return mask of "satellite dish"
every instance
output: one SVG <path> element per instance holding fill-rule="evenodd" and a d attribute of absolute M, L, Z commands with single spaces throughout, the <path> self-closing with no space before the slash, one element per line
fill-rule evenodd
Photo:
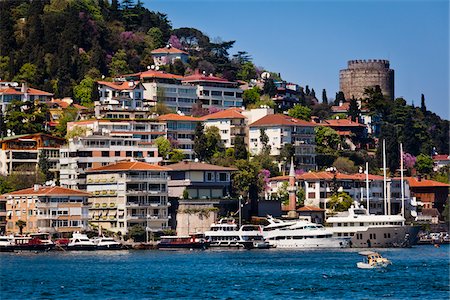
<path fill-rule="evenodd" d="M 418 213 L 417 215 L 417 212 L 414 210 L 411 211 L 411 216 L 413 217 L 417 217 Z"/>
<path fill-rule="evenodd" d="M 130 81 L 129 83 L 128 81 L 128 86 L 131 87 L 135 86 L 134 85 L 134 82 Z"/>
<path fill-rule="evenodd" d="M 270 78 L 270 73 L 268 72 L 263 72 L 261 75 L 261 77 L 262 79 L 266 79 Z"/>
<path fill-rule="evenodd" d="M 152 68 L 149 66 L 147 66 L 147 70 L 150 70 Z"/>
<path fill-rule="evenodd" d="M 150 69 L 151 68 L 153 71 L 155 69 L 155 65 L 151 65 Z"/>
<path fill-rule="evenodd" d="M 206 75 L 206 71 L 203 71 L 202 74 L 205 75 Z"/>
<path fill-rule="evenodd" d="M 101 78 L 104 79 L 105 77 L 105 75 L 102 75 Z"/>
<path fill-rule="evenodd" d="M 156 66 L 155 69 L 156 70 L 158 71 L 160 69 L 159 66 Z"/>

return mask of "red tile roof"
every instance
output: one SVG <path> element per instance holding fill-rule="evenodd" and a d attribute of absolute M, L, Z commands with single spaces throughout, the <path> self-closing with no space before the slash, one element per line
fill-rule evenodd
<path fill-rule="evenodd" d="M 205 75 L 197 73 L 195 74 L 184 77 L 183 82 L 214 82 L 227 83 L 234 84 L 234 82 L 231 82 L 223 78 L 218 77 L 209 75 Z"/>
<path fill-rule="evenodd" d="M 332 106 L 331 109 L 334 112 L 345 112 L 343 111 L 347 112 L 349 110 L 350 104 L 349 102 L 346 102 L 344 103 L 340 106 L 336 105 Z"/>
<path fill-rule="evenodd" d="M 309 172 L 298 175 L 296 175 L 296 180 L 332 180 L 335 175 L 331 172 L 322 171 L 318 172 Z M 346 174 L 338 172 L 336 174 L 336 179 L 341 180 L 346 180 L 365 181 L 365 173 Z M 270 178 L 270 181 L 287 181 L 289 178 L 289 176 L 285 175 L 283 176 L 279 176 Z M 372 181 L 377 179 L 378 181 L 383 180 L 383 176 L 369 174 L 368 178 Z"/>
<path fill-rule="evenodd" d="M 312 206 L 304 206 L 302 207 L 297 209 L 297 211 L 302 212 L 323 212 L 326 210 L 318 207 Z"/>
<path fill-rule="evenodd" d="M 193 162 L 183 161 L 181 162 L 165 166 L 171 170 L 176 171 L 237 171 L 237 169 L 232 167 L 225 167 L 206 163 L 198 162 Z"/>
<path fill-rule="evenodd" d="M 7 88 L 0 88 L 0 93 L 5 94 L 7 94 L 12 95 L 10 94 L 17 95 L 22 95 L 23 93 L 18 90 L 15 89 L 10 87 L 5 87 Z"/>
<path fill-rule="evenodd" d="M 87 170 L 86 172 L 90 173 L 103 172 L 126 171 L 132 171 L 130 170 L 137 171 L 167 171 L 170 169 L 158 165 L 141 162 L 119 161 L 119 162 L 96 168 L 92 168 Z"/>
<path fill-rule="evenodd" d="M 314 123 L 294 118 L 291 117 L 286 115 L 280 114 L 273 114 L 271 115 L 267 115 L 264 117 L 249 125 L 250 127 L 261 126 L 318 126 Z"/>
<path fill-rule="evenodd" d="M 11 195 L 12 196 L 24 196 L 28 195 L 41 196 L 90 196 L 90 194 L 82 191 L 70 189 L 62 187 L 57 186 L 53 187 L 47 186 L 39 186 L 37 191 L 35 191 L 34 187 L 20 190 L 5 194 L 3 196 Z"/>
<path fill-rule="evenodd" d="M 215 113 L 204 116 L 200 119 L 204 120 L 221 119 L 246 119 L 246 117 L 245 116 L 241 114 L 242 109 L 236 108 L 230 108 L 225 110 L 219 111 Z"/>
<path fill-rule="evenodd" d="M 426 187 L 430 188 L 441 187 L 450 187 L 450 185 L 436 181 L 425 179 L 422 178 L 420 181 L 415 177 L 409 177 L 405 178 L 407 179 L 411 188 L 415 188 Z"/>
<path fill-rule="evenodd" d="M 437 155 L 433 156 L 433 160 L 450 160 L 450 156 L 447 154 L 443 154 L 445 155 Z"/>
<path fill-rule="evenodd" d="M 167 48 L 169 47 L 164 47 L 162 48 L 154 49 L 154 50 L 150 52 L 153 54 L 166 54 L 181 53 L 188 54 L 188 53 L 182 50 L 173 47 Z"/>
<path fill-rule="evenodd" d="M 5 87 L 7 88 L 0 88 L 0 93 L 5 94 L 23 95 L 25 93 L 21 92 L 20 86 L 19 88 Z M 48 92 L 32 88 L 28 88 L 26 92 L 30 95 L 39 96 L 53 96 L 53 94 Z"/>
<path fill-rule="evenodd" d="M 115 82 L 101 81 L 96 82 L 100 85 L 104 85 L 116 90 L 132 90 L 136 88 L 139 84 L 141 82 L 128 81 L 120 82 Z M 131 87 L 129 84 L 131 82 L 134 84 Z"/>
<path fill-rule="evenodd" d="M 324 120 L 322 124 L 321 122 L 320 125 L 324 126 L 333 127 L 366 127 L 365 125 L 357 122 L 354 122 L 348 119 L 331 119 L 327 120 Z"/>
<path fill-rule="evenodd" d="M 200 121 L 203 119 L 199 118 L 190 116 L 185 116 L 173 113 L 171 114 L 167 114 L 159 116 L 157 119 L 161 121 Z"/>
<path fill-rule="evenodd" d="M 40 95 L 49 96 L 53 96 L 53 94 L 51 93 L 36 89 L 32 88 L 28 88 L 27 92 L 29 93 L 27 94 L 34 95 Z"/>
<path fill-rule="evenodd" d="M 133 74 L 123 75 L 123 77 L 135 77 L 139 76 L 141 79 L 146 78 L 154 78 L 171 79 L 175 79 L 180 80 L 184 77 L 182 76 L 177 75 L 169 73 L 168 73 L 161 71 L 152 70 L 148 70 L 148 71 L 141 72 Z"/>

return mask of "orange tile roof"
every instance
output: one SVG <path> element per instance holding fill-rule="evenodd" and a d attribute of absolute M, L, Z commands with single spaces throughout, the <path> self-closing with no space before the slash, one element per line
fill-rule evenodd
<path fill-rule="evenodd" d="M 298 175 L 296 175 L 296 180 L 332 180 L 335 175 L 331 172 L 322 171 L 318 172 L 309 172 Z M 338 172 L 336 174 L 336 179 L 341 180 L 345 180 L 366 181 L 365 173 L 346 174 Z M 272 181 L 287 181 L 289 178 L 288 174 L 283 176 L 279 176 L 273 177 L 268 180 Z M 383 176 L 369 174 L 368 178 L 372 181 L 375 180 L 383 180 Z"/>
<path fill-rule="evenodd" d="M 223 119 L 246 119 L 246 117 L 240 113 L 242 110 L 238 108 L 230 108 L 225 110 L 224 110 L 201 117 L 202 120 Z"/>
<path fill-rule="evenodd" d="M 7 94 L 23 95 L 24 94 L 21 90 L 20 87 L 16 88 L 11 87 L 8 87 L 4 88 L 0 88 L 0 93 Z M 53 96 L 53 94 L 48 92 L 32 88 L 28 88 L 26 92 L 30 95 L 45 96 Z"/>
<path fill-rule="evenodd" d="M 57 186 L 53 187 L 49 186 L 39 186 L 38 190 L 36 192 L 34 188 L 35 187 L 20 190 L 5 194 L 2 196 L 9 196 L 7 195 L 16 196 L 25 196 L 29 195 L 40 196 L 90 196 L 90 194 L 86 192 L 66 188 Z"/>
<path fill-rule="evenodd" d="M 347 112 L 349 110 L 350 104 L 349 102 L 344 102 L 341 106 L 337 105 L 333 105 L 331 108 L 332 111 L 337 112 L 343 111 Z"/>
<path fill-rule="evenodd" d="M 173 113 L 169 114 L 167 114 L 159 116 L 157 119 L 161 121 L 200 121 L 203 119 L 199 118 L 190 116 L 185 116 Z"/>
<path fill-rule="evenodd" d="M 175 79 L 180 80 L 184 77 L 182 76 L 177 75 L 169 73 L 168 73 L 161 71 L 152 70 L 148 70 L 146 71 L 133 74 L 123 75 L 123 77 L 127 77 L 138 76 L 142 79 L 145 78 L 156 78 L 171 79 Z"/>
<path fill-rule="evenodd" d="M 250 127 L 255 126 L 309 126 L 318 126 L 314 123 L 294 118 L 291 117 L 286 115 L 280 114 L 273 114 L 271 115 L 267 115 L 264 117 L 260 119 L 249 125 Z"/>
<path fill-rule="evenodd" d="M 327 120 L 324 120 L 320 125 L 324 126 L 333 127 L 366 127 L 365 125 L 357 122 L 354 122 L 348 119 L 331 119 Z"/>
<path fill-rule="evenodd" d="M 87 170 L 88 173 L 116 171 L 132 171 L 130 170 L 137 171 L 168 171 L 169 169 L 168 168 L 153 164 L 142 162 L 119 161 L 119 162 L 96 168 L 92 168 Z"/>
<path fill-rule="evenodd" d="M 157 54 L 180 53 L 188 54 L 188 53 L 182 50 L 173 47 L 167 48 L 169 47 L 163 47 L 161 48 L 155 49 L 152 51 L 150 52 L 153 54 Z"/>
<path fill-rule="evenodd" d="M 318 207 L 312 206 L 304 206 L 302 207 L 297 209 L 297 211 L 302 212 L 323 212 L 326 210 Z"/>
<path fill-rule="evenodd" d="M 450 160 L 450 156 L 447 154 L 443 154 L 445 155 L 437 155 L 433 156 L 433 160 Z"/>
<path fill-rule="evenodd" d="M 205 163 L 199 162 L 183 161 L 181 162 L 165 166 L 171 170 L 176 171 L 193 171 L 191 170 L 198 171 L 237 171 L 237 169 L 232 167 L 224 167 L 222 166 Z"/>
<path fill-rule="evenodd" d="M 438 187 L 450 187 L 450 185 L 436 181 L 425 179 L 422 178 L 420 181 L 415 177 L 408 177 L 405 179 L 407 179 L 411 188 L 427 187 L 431 188 Z"/>
<path fill-rule="evenodd" d="M 195 74 L 184 77 L 183 82 L 203 82 L 201 81 L 212 82 L 229 83 L 231 84 L 235 82 L 231 82 L 226 79 L 214 76 L 208 75 L 210 76 L 197 73 Z"/>
<path fill-rule="evenodd" d="M 36 89 L 32 88 L 28 88 L 27 92 L 32 95 L 40 95 L 51 96 L 54 94 L 47 92 Z"/>
<path fill-rule="evenodd" d="M 96 82 L 100 85 L 104 85 L 117 90 L 132 90 L 136 88 L 140 83 L 141 82 L 128 81 L 120 82 L 115 82 L 101 81 Z M 131 87 L 129 84 L 131 82 L 134 84 Z"/>
<path fill-rule="evenodd" d="M 23 93 L 15 89 L 10 87 L 5 87 L 7 88 L 0 88 L 0 93 L 5 94 L 11 94 L 18 95 L 22 95 Z"/>

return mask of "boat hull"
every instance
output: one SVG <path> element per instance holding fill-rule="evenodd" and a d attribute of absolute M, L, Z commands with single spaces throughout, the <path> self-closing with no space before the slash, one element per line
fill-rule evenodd
<path fill-rule="evenodd" d="M 276 240 L 270 240 L 269 242 L 271 246 L 280 249 L 302 249 L 325 248 L 344 248 L 348 247 L 348 241 L 344 239 L 334 238 L 325 238 L 321 239 L 304 239 L 298 240 L 294 239 Z"/>
<path fill-rule="evenodd" d="M 351 243 L 350 244 L 352 248 L 390 248 L 409 247 L 416 244 L 418 240 L 418 234 L 421 227 L 415 226 L 395 226 L 393 227 L 370 227 L 364 231 L 357 231 L 351 239 Z"/>
<path fill-rule="evenodd" d="M 110 244 L 106 245 L 98 245 L 96 246 L 96 250 L 120 250 L 124 249 L 122 245 L 120 244 Z"/>
<path fill-rule="evenodd" d="M 97 249 L 97 246 L 95 245 L 68 245 L 66 248 L 66 250 L 71 251 L 92 251 Z"/>
<path fill-rule="evenodd" d="M 172 244 L 168 243 L 158 244 L 157 248 L 160 249 L 166 249 L 170 250 L 170 249 L 174 250 L 179 249 L 205 249 L 209 246 L 208 245 L 207 243 L 197 243 L 193 242 L 195 243 L 182 243 Z"/>

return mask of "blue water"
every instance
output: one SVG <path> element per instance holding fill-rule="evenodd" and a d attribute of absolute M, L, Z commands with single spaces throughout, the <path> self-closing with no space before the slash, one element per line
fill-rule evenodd
<path fill-rule="evenodd" d="M 0 299 L 173 299 L 178 298 L 207 299 L 375 299 L 386 297 L 393 299 L 449 299 L 449 245 L 438 248 L 431 246 L 419 246 L 408 249 L 379 249 L 382 255 L 392 260 L 393 265 L 384 270 L 359 270 L 355 264 L 362 259 L 355 250 L 321 251 L 253 250 L 227 251 L 210 250 L 204 251 L 138 251 L 92 252 L 10 253 L 0 253 Z"/>

